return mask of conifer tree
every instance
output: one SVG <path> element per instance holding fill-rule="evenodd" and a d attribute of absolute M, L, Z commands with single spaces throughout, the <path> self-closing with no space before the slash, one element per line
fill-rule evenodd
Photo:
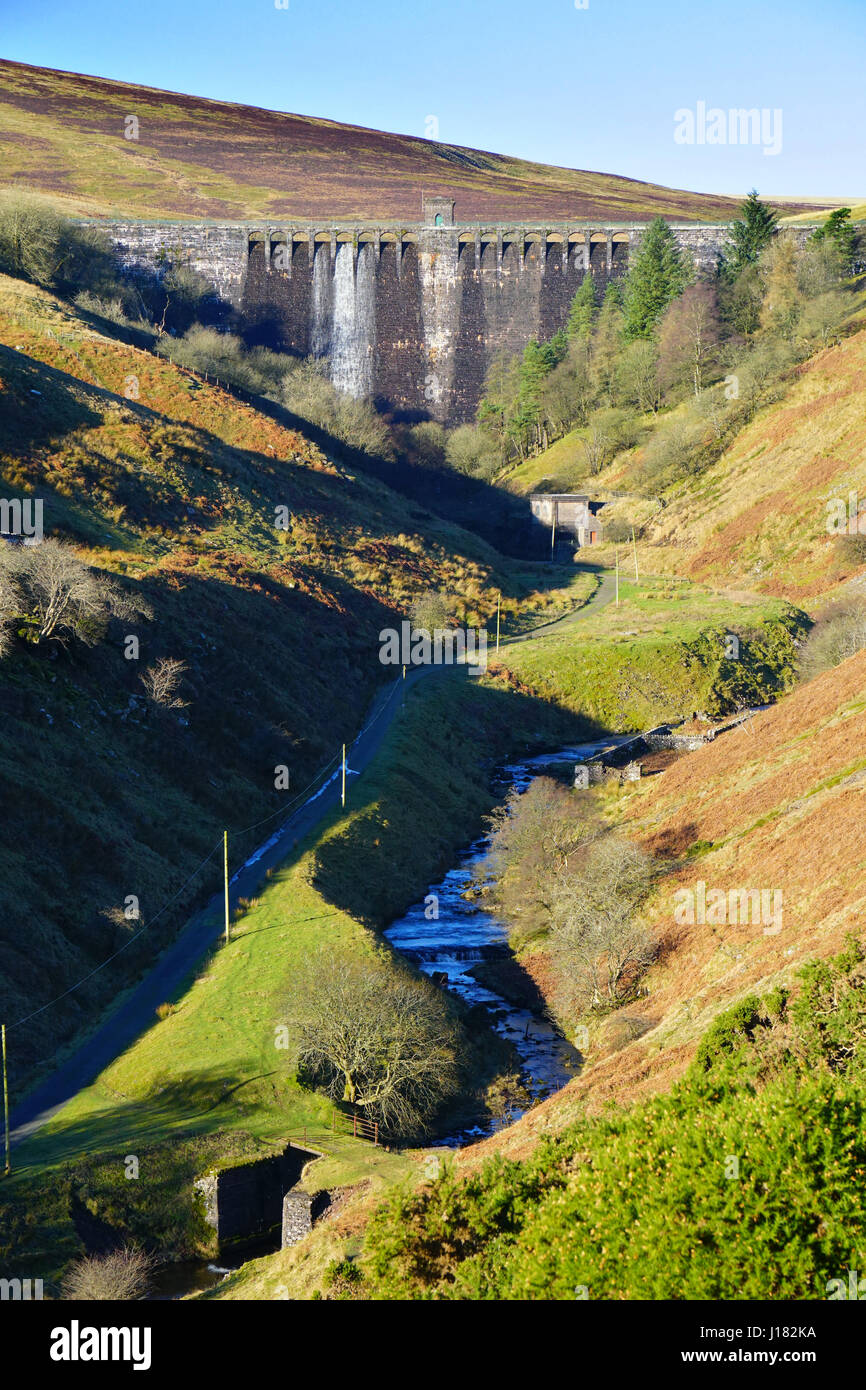
<path fill-rule="evenodd" d="M 814 231 L 810 240 L 816 243 L 829 242 L 837 247 L 844 275 L 852 274 L 855 258 L 856 235 L 851 219 L 851 208 L 845 207 L 834 210 L 823 225 Z"/>
<path fill-rule="evenodd" d="M 646 339 L 652 336 L 656 326 L 670 303 L 683 291 L 690 278 L 688 270 L 674 234 L 660 216 L 652 222 L 641 239 L 627 276 L 625 294 L 625 333 L 627 340 Z"/>
<path fill-rule="evenodd" d="M 720 267 L 721 273 L 729 279 L 733 279 L 748 266 L 757 262 L 762 252 L 772 240 L 778 229 L 778 216 L 758 195 L 757 191 L 752 189 L 741 206 L 741 217 L 731 224 L 730 231 L 733 248 L 731 253 L 723 258 Z"/>

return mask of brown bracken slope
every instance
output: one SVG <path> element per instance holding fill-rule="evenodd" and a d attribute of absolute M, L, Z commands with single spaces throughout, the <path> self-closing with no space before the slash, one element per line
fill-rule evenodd
<path fill-rule="evenodd" d="M 500 1134 L 463 1152 L 460 1162 L 472 1164 L 495 1149 L 516 1157 L 529 1151 L 542 1133 L 558 1131 L 586 1111 L 597 1113 L 608 1102 L 624 1104 L 669 1086 L 683 1074 L 712 1018 L 748 993 L 763 993 L 777 983 L 792 984 L 802 963 L 840 951 L 849 932 L 861 933 L 866 909 L 866 860 L 861 847 L 866 815 L 866 652 L 862 652 L 798 689 L 742 727 L 680 758 L 664 772 L 625 786 L 612 808 L 622 828 L 671 865 L 647 911 L 647 921 L 661 943 L 661 954 L 646 978 L 647 992 L 594 1031 L 583 1075 Z M 700 881 L 710 890 L 778 889 L 782 893 L 780 922 L 676 922 L 677 889 L 697 890 Z"/>
<path fill-rule="evenodd" d="M 675 220 L 717 222 L 736 216 L 737 200 L 669 189 L 626 178 L 537 164 L 501 155 L 328 121 L 217 101 L 0 60 L 0 180 L 4 186 L 23 186 L 46 194 L 73 213 L 192 219 L 322 218 L 419 220 L 421 190 L 455 197 L 458 221 L 558 220 L 585 218 L 607 222 L 643 221 L 660 214 Z M 125 138 L 128 116 L 138 121 L 138 139 Z"/>

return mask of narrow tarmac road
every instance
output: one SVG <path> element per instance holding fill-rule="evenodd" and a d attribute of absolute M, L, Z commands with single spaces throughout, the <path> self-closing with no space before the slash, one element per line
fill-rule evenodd
<path fill-rule="evenodd" d="M 118 1008 L 72 1054 L 55 1072 L 23 1099 L 10 1115 L 11 1141 L 13 1145 L 36 1132 L 137 1039 L 152 1024 L 158 1004 L 172 999 L 223 931 L 223 894 L 221 890 L 192 918 L 143 979 L 129 991 Z M 230 883 L 230 907 L 235 907 L 239 898 L 253 896 L 270 868 L 283 861 L 293 847 L 338 804 L 341 792 L 339 768 L 265 841 L 233 876 Z M 353 776 L 369 767 L 400 708 L 404 693 L 421 679 L 458 672 L 467 679 L 465 666 L 411 668 L 404 679 L 398 677 L 386 691 L 379 691 L 362 729 L 346 755 Z M 582 608 L 510 641 L 523 641 L 562 630 L 599 609 L 613 597 L 613 578 L 604 571 L 598 590 Z"/>

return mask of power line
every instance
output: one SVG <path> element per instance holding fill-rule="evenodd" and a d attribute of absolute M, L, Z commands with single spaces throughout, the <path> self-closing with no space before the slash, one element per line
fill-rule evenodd
<path fill-rule="evenodd" d="M 219 841 L 158 911 L 113 953 L 67 989 L 26 1016 L 9 1025 L 7 1031 L 23 1025 L 79 989 L 127 949 L 165 913 L 212 858 L 223 841 Z M 340 754 L 336 754 L 321 767 L 307 787 L 297 794 L 288 805 L 243 829 L 232 832 L 236 836 L 244 835 L 281 815 L 288 821 L 298 808 L 297 804 L 316 786 L 332 767 L 340 762 Z M 394 686 L 385 696 L 357 736 L 352 747 L 368 732 L 383 714 L 399 683 L 395 682 Z"/>
<path fill-rule="evenodd" d="M 152 918 L 112 954 L 77 982 L 69 987 L 59 995 L 23 1018 L 10 1025 L 10 1029 L 23 1025 L 72 993 L 88 981 L 130 946 L 144 931 L 148 930 L 178 897 L 213 856 L 219 845 L 215 845 L 204 859 L 172 896 L 163 905 Z"/>

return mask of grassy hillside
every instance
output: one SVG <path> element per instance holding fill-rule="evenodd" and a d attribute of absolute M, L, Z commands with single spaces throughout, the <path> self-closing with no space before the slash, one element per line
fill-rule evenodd
<path fill-rule="evenodd" d="M 866 331 L 861 330 L 810 357 L 781 383 L 775 401 L 762 407 L 714 464 L 666 489 L 659 497 L 644 475 L 645 445 L 623 453 L 594 478 L 587 474 L 582 430 L 574 430 L 537 457 L 511 470 L 506 479 L 508 488 L 522 495 L 540 487 L 582 488 L 610 504 L 601 519 L 638 527 L 640 565 L 646 571 L 687 577 L 725 589 L 752 590 L 806 604 L 859 571 L 856 559 L 842 554 L 827 526 L 827 504 L 832 498 L 866 497 Z M 600 563 L 612 562 L 614 546 L 604 545 L 597 553 Z M 659 422 L 649 417 L 642 425 L 650 439 Z M 631 547 L 620 547 L 626 564 L 631 564 Z M 851 323 L 862 322 L 862 299 Z M 677 410 L 663 414 L 676 418 Z"/>
<path fill-rule="evenodd" d="M 25 185 L 53 197 L 71 212 L 199 219 L 308 218 L 393 218 L 419 220 L 421 189 L 454 195 L 459 220 L 602 218 L 608 221 L 644 220 L 659 214 L 684 220 L 722 221 L 736 215 L 734 199 L 672 190 L 626 178 L 543 165 L 495 154 L 399 135 L 4 61 L 1 65 L 0 144 L 4 182 Z M 140 130 L 138 141 L 124 139 L 124 118 L 136 115 Z"/>
<path fill-rule="evenodd" d="M 647 564 L 712 582 L 745 586 L 793 600 L 809 600 L 857 570 L 855 564 L 841 562 L 834 536 L 827 531 L 827 502 L 834 498 L 848 499 L 850 491 L 866 497 L 866 332 L 862 331 L 808 360 L 781 401 L 761 411 L 714 467 L 679 490 L 646 532 Z"/>
<path fill-rule="evenodd" d="M 776 707 L 642 782 L 605 790 L 607 817 L 668 861 L 670 867 L 644 913 L 662 943 L 642 996 L 592 1028 L 582 1075 L 500 1134 L 464 1150 L 433 1178 L 417 1164 L 382 1206 L 381 1194 L 357 1195 L 337 1217 L 294 1250 L 251 1263 L 209 1297 L 270 1298 L 281 1284 L 298 1297 L 511 1299 L 588 1298 L 826 1298 L 830 1281 L 862 1262 L 864 1231 L 859 1186 L 864 1159 L 863 948 L 849 941 L 862 935 L 866 868 L 855 854 L 866 782 L 866 653 L 782 698 Z M 674 893 L 702 881 L 713 888 L 783 887 L 782 930 L 766 934 L 760 925 L 677 924 Z"/>
<path fill-rule="evenodd" d="M 450 863 L 457 846 L 470 838 L 491 802 L 488 777 L 496 761 L 507 755 L 593 732 L 590 724 L 453 674 L 411 687 L 402 714 L 374 766 L 350 785 L 346 814 L 336 813 L 271 876 L 234 926 L 231 945 L 217 948 L 188 988 L 179 992 L 175 1007 L 33 1138 L 16 1149 L 13 1179 L 2 1187 L 7 1225 L 0 1249 L 5 1268 L 39 1267 L 50 1275 L 81 1248 L 74 1221 L 75 1193 L 116 1230 L 174 1255 L 208 1250 L 209 1233 L 197 1222 L 192 1180 L 214 1164 L 267 1153 L 280 1141 L 302 1135 L 326 1157 L 308 1173 L 312 1188 L 372 1185 L 372 1192 L 414 1170 L 414 1162 L 333 1132 L 333 1106 L 326 1098 L 298 1084 L 291 1052 L 274 1048 L 275 1028 L 292 1022 L 303 988 L 303 966 L 308 958 L 343 950 L 365 958 L 376 949 L 378 926 L 419 896 Z M 486 1085 L 513 1065 L 509 1051 L 488 1030 L 455 1006 L 462 1023 L 462 1093 L 448 1123 L 484 1114 Z M 124 1181 L 122 1155 L 141 1155 L 142 1182 Z"/>
<path fill-rule="evenodd" d="M 445 590 L 455 611 L 471 622 L 491 614 L 500 585 L 512 610 L 544 611 L 554 596 L 538 589 L 542 571 L 510 567 L 478 539 L 432 517 L 368 477 L 351 475 L 302 435 L 87 321 L 66 303 L 19 281 L 0 280 L 0 476 L 5 497 L 34 495 L 45 500 L 45 532 L 75 540 L 85 561 L 116 579 L 153 614 L 132 624 L 115 621 L 97 646 L 17 641 L 0 663 L 0 765 L 4 781 L 0 1014 L 10 1025 L 59 994 L 123 946 L 116 963 L 16 1035 L 11 1074 L 14 1094 L 28 1074 L 111 999 L 219 881 L 216 860 L 176 896 L 227 827 L 232 834 L 232 864 L 246 857 L 262 834 L 236 832 L 280 810 L 356 732 L 384 671 L 377 659 L 379 629 L 403 614 L 413 595 Z M 184 709 L 160 711 L 147 702 L 139 674 L 162 656 L 185 662 Z M 121 910 L 129 893 L 140 898 L 142 934 L 135 941 Z M 289 789 L 275 791 L 275 768 L 288 768 Z M 141 642 L 137 661 L 125 657 L 130 634 Z M 289 530 L 278 529 L 276 507 L 289 508 Z M 35 842 L 40 846 L 39 874 L 32 872 Z M 138 398 L 125 398 L 134 378 Z"/>
<path fill-rule="evenodd" d="M 751 600 L 748 594 L 723 595 L 682 580 L 646 577 L 640 582 L 620 580 L 620 601 L 551 636 L 505 647 L 490 672 L 507 686 L 597 720 L 605 728 L 618 731 L 643 730 L 664 720 L 678 720 L 695 711 L 714 715 L 774 697 L 793 677 L 796 642 L 806 631 L 806 617 L 783 602 Z M 741 643 L 735 660 L 726 655 L 726 635 L 737 635 Z"/>

